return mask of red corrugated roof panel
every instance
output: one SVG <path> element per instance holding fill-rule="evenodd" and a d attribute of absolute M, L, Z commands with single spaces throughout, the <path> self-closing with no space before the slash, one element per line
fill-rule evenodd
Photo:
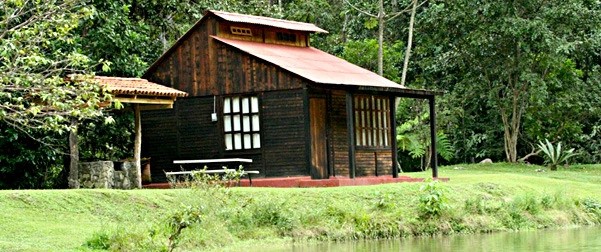
<path fill-rule="evenodd" d="M 404 88 L 403 86 L 387 79 L 361 67 L 355 65 L 337 57 L 312 47 L 298 47 L 245 41 L 228 39 L 211 36 L 215 39 L 257 57 L 276 65 L 311 81 L 323 84 L 336 84 L 375 87 L 394 88 Z"/>
<path fill-rule="evenodd" d="M 105 86 L 110 92 L 114 94 L 137 95 L 162 96 L 165 97 L 184 97 L 188 95 L 187 93 L 182 91 L 151 82 L 147 81 L 146 79 L 134 78 L 111 77 L 101 76 L 95 76 L 94 80 L 97 80 L 100 84 Z"/>
<path fill-rule="evenodd" d="M 270 26 L 280 28 L 292 30 L 323 33 L 328 33 L 327 31 L 320 28 L 311 23 L 307 23 L 285 20 L 266 17 L 258 16 L 246 15 L 242 14 L 211 10 L 208 10 L 207 13 L 212 13 L 217 16 L 225 20 L 232 22 L 236 22 L 253 24 Z"/>

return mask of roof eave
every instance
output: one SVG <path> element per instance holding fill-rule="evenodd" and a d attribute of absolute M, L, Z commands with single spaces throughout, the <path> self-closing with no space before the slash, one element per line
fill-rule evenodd
<path fill-rule="evenodd" d="M 349 90 L 356 92 L 365 92 L 388 93 L 398 97 L 421 98 L 427 98 L 435 96 L 440 96 L 445 93 L 442 91 L 431 90 L 419 89 L 414 89 L 400 86 L 398 87 L 388 87 L 374 86 L 354 85 L 344 84 L 326 83 L 322 83 L 312 82 L 318 85 L 326 86 L 330 87 L 338 87 L 342 89 Z"/>

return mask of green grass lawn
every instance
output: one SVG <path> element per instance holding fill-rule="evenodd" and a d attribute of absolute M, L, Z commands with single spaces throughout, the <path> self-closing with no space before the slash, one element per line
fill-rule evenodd
<path fill-rule="evenodd" d="M 419 200 L 423 193 L 420 189 L 424 183 L 405 183 L 350 187 L 326 188 L 233 188 L 216 192 L 186 189 L 158 190 L 26 190 L 0 191 L 0 251 L 69 251 L 92 250 L 82 244 L 103 234 L 110 238 L 112 249 L 124 249 L 123 244 L 139 247 L 156 230 L 161 230 L 167 218 L 187 206 L 200 207 L 205 215 L 200 225 L 194 225 L 182 232 L 181 249 L 237 247 L 241 244 L 266 242 L 273 240 L 288 242 L 295 240 L 335 240 L 405 236 L 442 233 L 481 232 L 597 224 L 597 216 L 583 210 L 581 200 L 601 201 L 601 165 L 577 165 L 554 172 L 539 166 L 496 164 L 485 165 L 455 165 L 440 168 L 439 175 L 451 179 L 442 185 L 450 208 L 438 219 L 419 220 Z M 415 177 L 430 177 L 431 171 L 405 174 Z M 157 240 L 165 240 L 165 236 L 156 235 Z M 545 172 L 536 171 L 543 168 Z"/>

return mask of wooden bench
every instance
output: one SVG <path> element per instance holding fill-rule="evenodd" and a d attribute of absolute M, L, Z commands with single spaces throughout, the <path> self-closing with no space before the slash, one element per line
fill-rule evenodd
<path fill-rule="evenodd" d="M 210 159 L 188 160 L 174 160 L 172 164 L 178 164 L 182 165 L 187 164 L 197 164 L 220 163 L 252 163 L 252 159 L 238 158 L 226 158 L 224 159 Z M 223 174 L 227 172 L 235 172 L 235 169 L 219 169 L 217 170 L 199 170 L 185 171 L 169 172 L 165 172 L 165 175 L 169 176 L 170 175 L 193 175 L 194 173 L 215 174 Z M 259 174 L 259 171 L 253 170 L 243 170 L 241 176 L 247 175 L 249 179 L 250 186 L 252 186 L 252 174 Z"/>
<path fill-rule="evenodd" d="M 189 160 L 175 160 L 174 159 L 173 164 L 198 164 L 219 163 L 252 163 L 252 159 L 238 158 L 225 158 L 223 159 L 209 159 Z"/>

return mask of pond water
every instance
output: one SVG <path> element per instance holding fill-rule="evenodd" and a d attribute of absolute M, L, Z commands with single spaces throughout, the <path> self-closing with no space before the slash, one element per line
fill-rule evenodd
<path fill-rule="evenodd" d="M 376 251 L 380 252 L 389 251 L 406 251 L 419 252 L 442 251 L 468 251 L 472 252 L 483 251 L 489 252 L 504 251 L 601 251 L 601 228 L 581 228 L 557 230 L 546 230 L 505 233 L 445 236 L 421 238 L 413 238 L 394 240 L 356 241 L 351 242 L 311 244 L 306 245 L 298 244 L 272 249 L 261 248 L 256 250 L 252 249 L 247 251 L 265 251 L 274 252 L 279 251 L 326 252 L 338 252 L 355 251 L 359 252 Z"/>

